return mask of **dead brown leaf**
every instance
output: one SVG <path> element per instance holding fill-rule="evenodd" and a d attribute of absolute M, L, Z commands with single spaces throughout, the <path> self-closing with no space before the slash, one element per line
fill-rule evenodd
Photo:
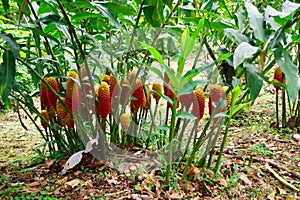
<path fill-rule="evenodd" d="M 189 168 L 187 175 L 189 176 L 187 177 L 192 177 L 196 180 L 200 180 L 200 173 L 201 173 L 200 169 L 196 167 L 196 166 L 192 164 L 190 167 L 190 170 Z"/>
<path fill-rule="evenodd" d="M 276 192 L 277 194 L 276 189 L 272 189 L 274 190 L 266 197 L 270 200 L 274 200 L 276 196 Z"/>
<path fill-rule="evenodd" d="M 78 178 L 74 179 L 65 183 L 64 186 L 66 191 L 70 191 L 74 188 L 80 184 L 84 184 L 84 181 L 80 179 L 76 179 Z"/>
<path fill-rule="evenodd" d="M 28 186 L 31 187 L 36 187 L 40 185 L 40 183 L 36 181 L 35 182 L 29 183 Z"/>
<path fill-rule="evenodd" d="M 65 177 L 62 179 L 60 179 L 55 182 L 55 184 L 63 184 L 67 182 L 68 178 L 69 177 Z"/>
<path fill-rule="evenodd" d="M 240 175 L 239 179 L 241 179 L 244 183 L 245 184 L 250 186 L 251 187 L 252 187 L 252 183 L 244 173 L 239 173 Z"/>
<path fill-rule="evenodd" d="M 85 182 L 85 186 L 89 189 L 93 189 L 93 184 L 91 180 L 88 180 Z"/>
<path fill-rule="evenodd" d="M 226 180 L 222 178 L 217 178 L 217 180 L 216 180 L 219 185 L 226 187 L 228 186 L 228 184 Z"/>

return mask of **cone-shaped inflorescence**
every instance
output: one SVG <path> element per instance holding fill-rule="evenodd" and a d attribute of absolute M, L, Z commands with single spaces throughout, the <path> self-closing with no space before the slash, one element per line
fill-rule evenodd
<path fill-rule="evenodd" d="M 57 119 L 57 123 L 61 126 L 65 125 L 65 117 L 68 113 L 67 108 L 64 108 L 66 107 L 62 104 L 64 103 L 61 103 L 66 101 L 65 100 L 65 98 L 61 98 L 62 101 L 62 102 L 60 102 L 61 101 L 57 100 L 56 107 Z"/>
<path fill-rule="evenodd" d="M 49 105 L 49 106 L 53 106 L 55 109 L 56 105 L 57 98 L 56 95 L 49 89 L 47 89 L 47 97 Z M 57 94 L 58 92 L 58 84 L 55 78 L 45 78 L 45 80 L 52 88 Z"/>
<path fill-rule="evenodd" d="M 78 84 L 79 77 L 77 72 L 76 71 L 72 71 L 69 73 L 69 77 L 66 84 L 66 104 L 71 111 L 75 112 L 79 109 L 80 105 L 80 88 Z"/>
<path fill-rule="evenodd" d="M 276 82 L 283 83 L 283 74 L 279 66 L 276 66 L 274 70 L 274 81 Z M 280 90 L 280 86 L 278 86 L 274 84 L 274 86 L 277 91 Z"/>
<path fill-rule="evenodd" d="M 160 83 L 156 82 L 154 82 L 152 86 L 152 90 L 156 92 L 154 92 L 152 92 L 153 97 L 156 101 L 157 103 L 160 99 L 162 97 L 158 94 L 159 93 L 162 93 L 162 85 Z M 157 92 L 158 92 L 157 94 L 156 91 Z"/>
<path fill-rule="evenodd" d="M 85 66 L 81 68 L 81 76 L 84 89 L 85 93 L 85 95 L 89 95 L 91 90 L 92 90 L 92 88 L 89 78 L 87 70 L 87 69 Z"/>
<path fill-rule="evenodd" d="M 195 98 L 196 98 L 194 92 L 193 92 L 189 94 L 184 94 L 180 96 L 180 101 L 181 105 L 187 107 L 185 108 L 189 109 Z"/>
<path fill-rule="evenodd" d="M 197 89 L 192 93 L 194 94 L 193 97 L 194 97 L 192 101 L 193 101 L 193 107 L 192 114 L 196 117 L 197 117 L 198 122 L 202 117 L 203 117 L 205 109 L 205 96 L 203 90 L 199 89 Z"/>
<path fill-rule="evenodd" d="M 106 119 L 107 116 L 110 112 L 111 105 L 110 94 L 110 90 L 109 86 L 106 82 L 102 81 L 100 85 L 97 87 L 96 91 L 96 95 L 98 98 L 97 107 L 98 105 L 98 112 L 102 119 Z"/>
<path fill-rule="evenodd" d="M 47 94 L 47 88 L 43 82 L 44 81 L 40 81 L 40 96 L 41 110 L 46 110 L 49 106 Z"/>
<path fill-rule="evenodd" d="M 129 91 L 129 85 L 130 83 L 126 78 L 123 82 L 121 95 L 120 100 L 120 104 L 123 106 L 127 99 L 126 98 Z"/>
<path fill-rule="evenodd" d="M 48 111 L 46 110 L 42 110 L 41 113 L 41 115 L 45 118 L 47 122 L 49 122 L 49 118 Z M 47 128 L 47 124 L 41 117 L 41 125 L 46 129 Z"/>
<path fill-rule="evenodd" d="M 215 108 L 215 107 L 220 101 L 225 93 L 227 89 L 227 87 L 223 87 L 219 85 L 215 84 L 210 87 L 209 96 L 209 103 L 208 101 L 209 112 L 210 116 L 212 114 Z M 227 104 L 225 109 L 221 108 L 223 107 L 221 105 L 216 113 L 219 113 L 230 107 L 231 101 L 231 94 L 228 94 L 226 98 Z"/>
<path fill-rule="evenodd" d="M 132 97 L 130 105 L 131 111 L 133 113 L 137 112 L 142 105 L 144 101 L 144 90 L 142 80 L 138 78 L 136 81 L 136 82 L 132 91 Z"/>
<path fill-rule="evenodd" d="M 72 115 L 68 112 L 64 118 L 65 126 L 66 124 L 68 128 L 73 128 L 74 126 L 74 121 Z"/>
<path fill-rule="evenodd" d="M 129 128 L 130 122 L 130 118 L 128 114 L 127 113 L 123 113 L 120 117 L 120 121 L 122 129 L 127 130 Z"/>

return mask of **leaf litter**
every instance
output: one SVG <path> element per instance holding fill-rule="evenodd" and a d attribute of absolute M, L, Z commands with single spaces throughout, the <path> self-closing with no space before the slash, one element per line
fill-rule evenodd
<path fill-rule="evenodd" d="M 49 196 L 53 198 L 72 199 L 91 199 L 95 198 L 116 199 L 185 199 L 189 198 L 222 199 L 300 199 L 300 193 L 288 187 L 273 175 L 276 174 L 287 183 L 299 189 L 300 185 L 300 143 L 298 130 L 291 131 L 280 131 L 271 127 L 275 119 L 275 113 L 270 111 L 275 107 L 272 95 L 267 93 L 258 98 L 254 106 L 237 116 L 230 129 L 230 133 L 224 153 L 222 166 L 218 175 L 214 174 L 213 170 L 209 168 L 203 169 L 196 165 L 192 165 L 188 173 L 189 180 L 183 184 L 180 179 L 180 175 L 175 175 L 174 180 L 177 180 L 169 191 L 165 191 L 164 176 L 160 170 L 154 169 L 149 172 L 139 170 L 137 165 L 127 164 L 124 171 L 117 170 L 102 161 L 92 162 L 92 156 L 85 153 L 79 165 L 67 171 L 64 176 L 60 173 L 68 158 L 57 161 L 50 159 L 41 164 L 26 169 L 23 165 L 14 165 L 11 161 L 19 158 L 19 152 L 25 152 L 36 145 L 41 144 L 43 140 L 29 142 L 33 132 L 21 132 L 22 126 L 16 124 L 18 119 L 12 113 L 2 115 L 0 134 L 2 139 L 1 154 L 5 154 L 9 149 L 15 146 L 18 150 L 10 154 L 10 163 L 1 161 L 1 174 L 0 195 L 1 199 L 8 199 L 12 196 L 29 196 L 33 194 L 40 196 Z M 26 140 L 26 146 L 17 146 L 20 140 Z M 216 146 L 215 155 L 219 152 L 221 140 Z M 183 172 L 184 166 L 178 166 L 178 172 Z M 140 150 L 135 150 L 137 154 L 141 154 Z M 34 132 L 34 127 L 28 129 Z M 272 173 L 266 165 L 274 171 Z M 18 135 L 12 136 L 11 132 Z M 15 122 L 14 127 L 11 122 Z M 9 141 L 10 146 L 6 145 Z"/>

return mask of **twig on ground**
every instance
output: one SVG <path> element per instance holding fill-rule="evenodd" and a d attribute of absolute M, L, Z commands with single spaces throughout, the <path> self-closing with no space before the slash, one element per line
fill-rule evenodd
<path fill-rule="evenodd" d="M 278 174 L 270 167 L 268 163 L 266 163 L 265 166 L 268 171 L 278 180 L 284 185 L 289 188 L 297 192 L 299 192 L 300 190 L 293 185 L 289 183 Z"/>
<path fill-rule="evenodd" d="M 251 157 L 252 161 L 257 162 L 262 162 L 267 163 L 272 166 L 278 169 L 280 169 L 288 172 L 289 173 L 294 177 L 298 178 L 300 181 L 300 174 L 297 172 L 288 168 L 287 167 L 275 162 L 276 161 L 270 160 L 272 159 L 267 159 L 255 157 Z M 245 156 L 237 155 L 226 155 L 232 158 L 243 159 L 247 158 Z"/>

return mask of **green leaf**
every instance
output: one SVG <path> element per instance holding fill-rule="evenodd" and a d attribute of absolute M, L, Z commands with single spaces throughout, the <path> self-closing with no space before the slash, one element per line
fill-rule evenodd
<path fill-rule="evenodd" d="M 228 28 L 224 30 L 224 34 L 228 36 L 233 42 L 237 42 L 239 44 L 243 42 L 249 42 L 249 39 L 238 30 L 232 29 L 233 28 Z"/>
<path fill-rule="evenodd" d="M 227 53 L 226 53 L 220 56 L 217 60 L 217 62 L 220 62 L 228 59 L 234 54 L 231 52 Z"/>
<path fill-rule="evenodd" d="M 241 6 L 236 14 L 235 14 L 237 18 L 238 22 L 237 21 L 239 29 L 239 30 L 243 30 L 245 27 L 245 18 L 244 11 L 242 7 Z"/>
<path fill-rule="evenodd" d="M 160 27 L 163 22 L 164 17 L 163 14 L 163 9 L 164 5 L 162 0 L 158 0 L 154 1 L 148 1 L 148 5 L 146 5 L 143 7 L 143 11 L 145 15 L 146 20 L 154 27 Z"/>
<path fill-rule="evenodd" d="M 48 14 L 48 15 L 42 17 L 37 20 L 39 22 L 41 22 L 45 24 L 57 24 L 61 23 L 61 17 L 57 15 L 52 14 Z"/>
<path fill-rule="evenodd" d="M 84 19 L 95 18 L 102 18 L 102 15 L 88 12 L 81 12 L 71 17 L 72 22 L 73 21 L 77 21 L 76 22 L 80 21 Z"/>
<path fill-rule="evenodd" d="M 151 54 L 161 65 L 165 65 L 165 63 L 164 63 L 162 55 L 152 46 L 145 43 L 141 42 L 141 45 L 145 47 Z"/>
<path fill-rule="evenodd" d="M 251 101 L 249 101 L 249 102 L 241 104 L 234 106 L 230 114 L 231 116 L 231 117 L 239 111 L 247 106 L 253 102 Z"/>
<path fill-rule="evenodd" d="M 9 4 L 9 0 L 2 0 L 3 7 L 6 12 L 8 11 L 10 5 Z"/>
<path fill-rule="evenodd" d="M 31 30 L 36 34 L 41 35 L 54 41 L 58 44 L 60 44 L 59 40 L 53 36 L 42 31 L 38 28 L 28 28 Z"/>
<path fill-rule="evenodd" d="M 240 43 L 234 52 L 233 59 L 234 68 L 236 69 L 240 64 L 244 62 L 245 59 L 249 58 L 255 54 L 259 49 L 258 47 L 253 46 L 248 43 L 244 42 Z"/>
<path fill-rule="evenodd" d="M 122 28 L 120 24 L 114 18 L 110 13 L 107 8 L 106 8 L 103 6 L 98 2 L 91 2 L 91 5 L 95 6 L 102 14 L 102 15 L 110 20 L 113 26 L 114 26 L 118 29 L 121 29 Z"/>
<path fill-rule="evenodd" d="M 111 13 L 116 14 L 131 15 L 135 15 L 136 13 L 136 12 L 132 7 L 127 4 L 121 3 L 122 2 L 113 1 L 111 2 L 103 2 L 102 5 L 108 9 Z"/>
<path fill-rule="evenodd" d="M 248 84 L 250 92 L 250 99 L 254 101 L 258 96 L 263 85 L 263 79 L 259 76 L 258 71 L 259 70 L 254 64 L 250 64 L 246 62 L 245 64 L 244 62 L 244 67 L 245 67 L 248 73 Z"/>
<path fill-rule="evenodd" d="M 204 71 L 211 69 L 214 65 L 214 63 L 210 63 L 212 64 L 209 64 L 196 68 L 190 70 L 185 73 L 183 77 L 185 80 L 185 81 L 189 82 L 190 80 L 198 75 Z"/>
<path fill-rule="evenodd" d="M 179 91 L 178 96 L 184 95 L 185 94 L 189 94 L 194 91 L 197 86 L 200 85 L 206 84 L 208 82 L 205 80 L 197 80 L 195 81 L 191 81 L 186 83 L 181 86 Z"/>
<path fill-rule="evenodd" d="M 190 113 L 188 112 L 182 112 L 184 111 L 176 113 L 176 117 L 178 118 L 187 119 L 193 120 L 197 118 L 196 117 Z"/>
<path fill-rule="evenodd" d="M 300 81 L 299 79 L 297 66 L 293 63 L 289 54 L 284 48 L 280 47 L 281 48 L 277 48 L 274 52 L 276 62 L 280 67 L 285 76 L 286 84 L 287 88 L 287 92 L 292 102 L 295 102 L 297 99 L 298 92 L 300 87 Z"/>
<path fill-rule="evenodd" d="M 246 1 L 245 6 L 247 10 L 249 21 L 250 27 L 254 30 L 254 34 L 256 38 L 263 42 L 266 42 L 267 38 L 267 37 L 264 26 L 264 18 L 263 16 L 254 5 Z"/>
<path fill-rule="evenodd" d="M 242 89 L 238 86 L 236 87 L 232 90 L 232 96 L 231 105 L 234 106 L 238 97 L 239 97 L 241 90 Z"/>
<path fill-rule="evenodd" d="M 3 63 L 1 63 L 0 68 L 0 94 L 4 102 L 7 102 L 7 100 L 11 90 L 13 87 L 15 79 L 16 69 L 15 57 L 12 51 L 5 51 L 3 55 Z"/>
<path fill-rule="evenodd" d="M 171 84 L 173 87 L 173 88 L 180 89 L 178 88 L 179 86 L 179 80 L 171 69 L 171 68 L 166 65 L 163 65 L 163 68 L 165 71 L 170 80 Z M 171 88 L 170 88 L 171 90 L 173 89 Z"/>
<path fill-rule="evenodd" d="M 158 69 L 154 67 L 148 66 L 146 67 L 149 69 L 157 75 L 158 75 L 161 80 L 164 80 L 164 77 L 161 71 L 161 70 Z"/>
<path fill-rule="evenodd" d="M 171 0 L 163 0 L 163 3 L 167 5 L 170 9 L 172 9 L 172 5 L 173 1 Z"/>
<path fill-rule="evenodd" d="M 7 34 L 3 32 L 0 33 L 0 38 L 2 38 L 8 42 L 9 50 L 11 50 L 14 56 L 16 57 L 20 56 L 19 55 L 20 48 L 18 44 L 11 34 Z"/>

